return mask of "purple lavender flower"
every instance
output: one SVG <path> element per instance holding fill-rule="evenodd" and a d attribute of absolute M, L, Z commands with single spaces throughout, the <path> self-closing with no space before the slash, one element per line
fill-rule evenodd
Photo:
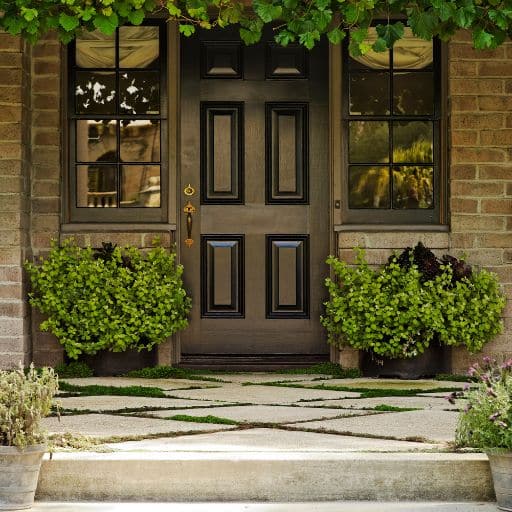
<path fill-rule="evenodd" d="M 495 422 L 500 415 L 500 413 L 498 412 L 496 412 L 494 413 L 489 416 L 489 420 L 492 422 Z"/>

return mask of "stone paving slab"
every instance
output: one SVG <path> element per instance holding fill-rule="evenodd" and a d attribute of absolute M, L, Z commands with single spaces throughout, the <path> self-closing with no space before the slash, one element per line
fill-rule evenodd
<path fill-rule="evenodd" d="M 444 398 L 451 393 L 447 392 L 433 392 L 431 393 L 420 393 L 416 396 L 425 397 Z M 460 390 L 462 389 L 462 385 L 459 389 Z"/>
<path fill-rule="evenodd" d="M 288 452 L 299 453 L 324 452 L 328 453 L 363 452 L 387 452 L 420 451 L 438 448 L 440 445 L 425 443 L 338 435 L 264 428 L 249 429 L 183 436 L 106 444 L 105 446 L 117 452 L 148 452 L 157 453 L 200 452 L 215 453 L 220 452 L 239 453 L 263 453 Z"/>
<path fill-rule="evenodd" d="M 296 403 L 302 400 L 316 400 L 359 397 L 361 394 L 354 392 L 349 392 L 295 388 L 264 386 L 255 385 L 242 387 L 235 384 L 227 384 L 218 388 L 175 391 L 172 395 L 178 398 L 190 398 L 206 400 L 214 400 L 232 402 L 258 404 L 291 404 Z"/>
<path fill-rule="evenodd" d="M 348 410 L 321 408 L 293 407 L 287 406 L 271 406 L 255 405 L 253 406 L 237 406 L 176 410 L 170 411 L 166 410 L 154 411 L 150 411 L 143 413 L 152 417 L 167 418 L 175 415 L 182 414 L 193 416 L 204 416 L 211 415 L 236 421 L 243 423 L 282 423 L 315 420 L 343 416 L 368 414 L 368 411 Z"/>
<path fill-rule="evenodd" d="M 90 377 L 86 378 L 64 378 L 61 380 L 77 386 L 87 386 L 91 385 L 104 386 L 127 387 L 131 386 L 154 387 L 160 388 L 166 390 L 182 389 L 192 387 L 212 387 L 220 385 L 219 383 L 198 380 L 182 379 L 150 379 L 138 378 L 116 377 Z"/>
<path fill-rule="evenodd" d="M 79 434 L 96 438 L 106 438 L 128 436 L 143 436 L 159 434 L 168 434 L 180 432 L 189 432 L 212 431 L 229 429 L 234 427 L 227 425 L 217 425 L 189 422 L 182 422 L 167 420 L 103 414 L 81 414 L 83 415 L 61 416 L 60 421 L 55 416 L 43 419 L 43 426 L 51 433 L 61 434 L 66 433 Z"/>
<path fill-rule="evenodd" d="M 459 411 L 465 404 L 465 400 L 457 400 L 455 404 L 452 404 L 443 398 L 427 396 L 420 396 L 400 397 L 381 397 L 354 399 L 328 400 L 310 402 L 304 403 L 305 406 L 312 407 L 336 407 L 354 409 L 371 409 L 379 405 L 387 405 L 395 407 L 408 408 L 414 408 L 430 410 L 448 410 Z"/>
<path fill-rule="evenodd" d="M 301 423 L 297 428 L 344 433 L 350 433 L 354 435 L 370 435 L 380 437 L 392 437 L 400 439 L 422 439 L 432 442 L 449 442 L 454 440 L 456 426 L 458 414 L 454 412 L 433 410 L 422 410 L 418 411 L 386 413 L 364 416 Z"/>
<path fill-rule="evenodd" d="M 97 412 L 106 411 L 122 411 L 123 409 L 158 408 L 164 407 L 173 409 L 180 408 L 196 407 L 217 406 L 226 404 L 222 402 L 199 400 L 192 400 L 168 398 L 135 397 L 129 396 L 104 396 L 87 396 L 67 397 L 59 398 L 58 401 L 62 408 L 83 411 L 93 411 Z"/>
<path fill-rule="evenodd" d="M 361 378 L 356 378 L 352 379 L 327 379 L 324 381 L 317 380 L 310 385 L 321 385 L 321 384 L 363 388 L 394 389 L 420 389 L 428 392 L 429 389 L 444 388 L 450 388 L 461 389 L 464 383 L 451 381 L 439 381 L 428 379 L 409 380 L 395 379 Z"/>
<path fill-rule="evenodd" d="M 475 502 L 387 502 L 340 501 L 336 502 L 280 503 L 149 503 L 140 503 L 58 502 L 36 502 L 31 511 L 36 512 L 170 512 L 264 512 L 402 512 L 496 512 L 496 507 L 493 503 Z"/>
<path fill-rule="evenodd" d="M 263 383 L 279 381 L 279 382 L 290 381 L 288 382 L 303 381 L 308 382 L 317 379 L 328 379 L 327 375 L 315 374 L 288 374 L 268 373 L 256 372 L 258 373 L 246 372 L 248 373 L 224 374 L 213 374 L 212 377 L 225 381 L 225 382 L 238 383 L 252 382 L 257 383 Z"/>

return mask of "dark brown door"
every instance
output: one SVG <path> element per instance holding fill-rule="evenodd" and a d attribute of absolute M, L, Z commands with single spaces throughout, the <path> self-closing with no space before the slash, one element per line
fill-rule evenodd
<path fill-rule="evenodd" d="M 182 40 L 181 183 L 181 260 L 185 266 L 185 282 L 192 295 L 193 307 L 190 326 L 181 336 L 184 363 L 205 358 L 209 360 L 257 360 L 308 361 L 325 358 L 328 351 L 320 321 L 324 290 L 323 283 L 327 270 L 324 262 L 329 250 L 328 89 L 328 50 L 324 44 L 310 52 L 299 46 L 280 47 L 271 42 L 271 35 L 255 46 L 245 46 L 239 39 L 236 31 L 204 31 L 193 38 Z M 187 237 L 186 205 L 189 200 L 193 206 L 191 237 L 195 242 L 189 247 L 183 242 Z M 191 197 L 183 193 L 188 184 L 196 191 Z"/>

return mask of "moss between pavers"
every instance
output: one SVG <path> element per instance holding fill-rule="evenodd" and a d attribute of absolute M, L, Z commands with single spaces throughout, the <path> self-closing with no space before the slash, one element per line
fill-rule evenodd
<path fill-rule="evenodd" d="M 60 391 L 75 392 L 79 392 L 81 396 L 97 396 L 101 395 L 124 396 L 152 397 L 157 398 L 167 398 L 167 396 L 162 389 L 156 387 L 134 386 L 121 387 L 111 386 L 103 386 L 95 385 L 79 386 L 62 381 L 58 383 Z"/>
<path fill-rule="evenodd" d="M 238 425 L 239 422 L 227 418 L 223 418 L 211 415 L 203 416 L 179 415 L 174 415 L 163 419 L 188 422 L 203 423 L 221 424 L 232 425 Z"/>

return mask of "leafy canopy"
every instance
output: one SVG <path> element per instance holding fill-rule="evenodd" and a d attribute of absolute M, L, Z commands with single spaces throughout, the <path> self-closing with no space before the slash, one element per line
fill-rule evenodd
<path fill-rule="evenodd" d="M 126 24 L 140 25 L 149 14 L 157 14 L 179 23 L 179 31 L 189 37 L 199 28 L 224 27 L 238 23 L 242 40 L 249 44 L 259 41 L 264 25 L 274 24 L 275 40 L 283 45 L 296 41 L 310 49 L 325 35 L 331 43 L 338 44 L 343 40 L 348 29 L 352 33 L 350 51 L 355 55 L 371 50 L 384 51 L 403 36 L 405 25 L 410 26 L 415 36 L 428 40 L 437 35 L 447 41 L 458 29 L 468 29 L 472 34 L 474 46 L 478 49 L 492 49 L 503 43 L 512 29 L 512 0 L 339 0 L 251 0 L 171 0 L 0 0 L 0 27 L 12 34 L 21 36 L 33 43 L 51 30 L 56 30 L 64 43 L 70 42 L 82 29 L 90 31 L 98 29 L 105 34 L 112 34 L 118 26 Z M 376 19 L 378 39 L 368 41 L 368 28 Z"/>

